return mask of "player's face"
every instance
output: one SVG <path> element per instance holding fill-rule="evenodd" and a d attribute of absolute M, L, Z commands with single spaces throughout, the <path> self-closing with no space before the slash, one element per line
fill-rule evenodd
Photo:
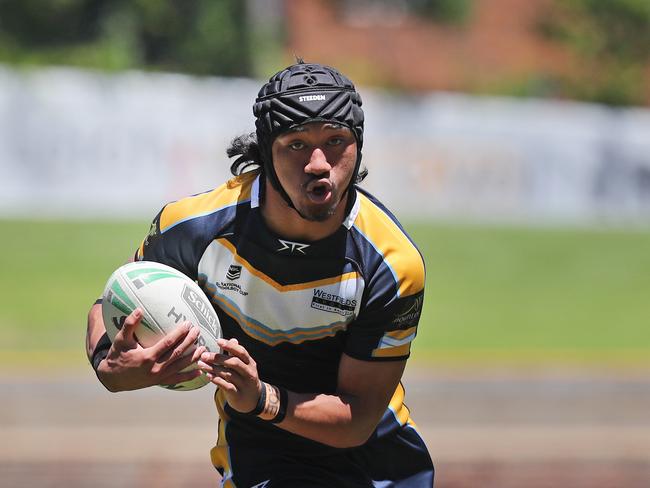
<path fill-rule="evenodd" d="M 357 154 L 357 144 L 353 132 L 347 127 L 330 123 L 315 122 L 302 125 L 293 130 L 282 134 L 275 139 L 272 146 L 272 154 L 276 173 L 280 183 L 290 198 L 301 217 L 311 221 L 324 221 L 333 215 L 343 200 L 345 190 L 350 182 L 355 166 Z"/>

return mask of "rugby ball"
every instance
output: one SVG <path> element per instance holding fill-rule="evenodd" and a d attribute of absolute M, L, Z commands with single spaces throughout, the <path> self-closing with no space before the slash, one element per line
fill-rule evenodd
<path fill-rule="evenodd" d="M 102 301 L 102 314 L 107 334 L 112 342 L 127 316 L 138 307 L 143 311 L 143 317 L 135 332 L 138 342 L 145 348 L 153 345 L 187 319 L 200 329 L 200 334 L 196 346 L 205 346 L 210 352 L 220 352 L 216 340 L 221 337 L 221 328 L 215 311 L 205 294 L 197 284 L 184 274 L 173 268 L 159 263 L 147 261 L 139 261 L 126 264 L 115 270 L 106 283 Z M 160 385 L 165 388 L 178 391 L 198 389 L 210 382 L 204 374 L 192 380 L 172 385 Z M 198 365 L 192 364 L 183 371 L 195 369 Z M 192 353 L 190 349 L 186 354 Z"/>

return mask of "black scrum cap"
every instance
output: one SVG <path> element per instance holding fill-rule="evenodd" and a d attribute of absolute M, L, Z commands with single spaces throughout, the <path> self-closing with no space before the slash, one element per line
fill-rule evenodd
<path fill-rule="evenodd" d="M 283 132 L 298 125 L 311 122 L 330 122 L 342 124 L 352 130 L 357 142 L 357 161 L 350 185 L 354 184 L 360 168 L 364 120 L 361 97 L 350 80 L 335 69 L 324 65 L 299 62 L 277 73 L 261 88 L 253 108 L 253 112 L 256 118 L 256 133 L 265 171 L 274 187 L 292 208 L 293 204 L 279 182 L 272 161 L 271 147 L 274 139 Z"/>

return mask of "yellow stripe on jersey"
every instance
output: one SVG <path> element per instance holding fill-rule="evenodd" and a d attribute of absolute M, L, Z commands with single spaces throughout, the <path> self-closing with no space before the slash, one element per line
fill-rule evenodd
<path fill-rule="evenodd" d="M 396 341 L 400 341 L 408 338 L 414 335 L 417 329 L 417 326 L 414 326 L 404 330 L 400 330 L 390 331 L 385 334 L 384 337 L 392 339 Z"/>
<path fill-rule="evenodd" d="M 418 433 L 419 435 L 419 430 L 417 425 L 410 417 L 408 421 L 407 420 L 407 425 L 408 425 L 415 429 Z"/>
<path fill-rule="evenodd" d="M 214 395 L 214 400 L 219 416 L 219 418 L 228 421 L 230 420 L 230 418 L 225 411 L 226 397 L 223 391 L 217 388 Z M 219 439 L 223 438 L 225 443 L 225 434 L 222 438 L 220 431 Z"/>
<path fill-rule="evenodd" d="M 411 341 L 407 343 L 396 347 L 384 348 L 378 348 L 374 349 L 372 353 L 372 357 L 378 357 L 382 358 L 391 357 L 399 357 L 408 355 L 410 352 Z"/>
<path fill-rule="evenodd" d="M 222 480 L 222 484 L 221 487 L 224 488 L 237 488 L 232 479 L 233 478 L 230 478 L 226 480 Z"/>
<path fill-rule="evenodd" d="M 360 200 L 360 210 L 354 225 L 371 243 L 377 252 L 382 255 L 386 264 L 390 267 L 397 282 L 399 296 L 408 296 L 418 293 L 424 288 L 425 274 L 423 261 L 417 249 L 394 221 L 365 195 L 358 193 Z"/>
<path fill-rule="evenodd" d="M 244 173 L 246 174 L 233 178 L 213 191 L 185 198 L 167 205 L 162 213 L 160 220 L 160 231 L 164 232 L 177 223 L 211 213 L 225 207 L 250 199 L 252 184 L 257 173 Z"/>
<path fill-rule="evenodd" d="M 267 275 L 257 269 L 249 262 L 244 258 L 237 254 L 235 246 L 225 238 L 219 238 L 215 241 L 228 249 L 233 255 L 234 260 L 241 264 L 252 274 L 277 290 L 281 292 L 286 292 L 303 290 L 345 281 L 356 279 L 358 275 L 356 272 L 350 272 L 340 275 L 328 278 L 302 283 L 287 285 L 282 285 Z"/>
<path fill-rule="evenodd" d="M 226 400 L 225 396 L 221 390 L 217 389 L 214 398 L 215 403 L 219 414 L 218 433 L 217 444 L 210 450 L 211 461 L 215 468 L 223 469 L 224 477 L 224 484 L 221 486 L 235 488 L 234 482 L 232 480 L 232 468 L 230 460 L 229 449 L 226 438 L 225 432 L 225 428 L 229 418 L 224 410 Z"/>
<path fill-rule="evenodd" d="M 410 417 L 410 411 L 403 402 L 405 395 L 405 391 L 403 386 L 401 382 L 400 382 L 397 387 L 392 398 L 391 399 L 388 407 L 394 414 L 399 424 L 403 426 L 409 422 L 411 422 Z"/>
<path fill-rule="evenodd" d="M 417 326 L 414 326 L 404 330 L 398 330 L 386 332 L 381 338 L 377 347 L 373 350 L 372 355 L 374 357 L 398 357 L 408 355 L 410 352 L 410 346 L 416 334 Z"/>
<path fill-rule="evenodd" d="M 222 446 L 218 444 L 212 448 L 210 452 L 211 461 L 214 467 L 220 469 L 224 471 L 224 475 L 230 471 L 231 471 L 229 456 L 229 449 L 228 445 Z M 220 427 L 219 429 L 220 431 L 219 436 L 221 436 L 221 425 L 223 422 L 223 420 L 219 420 Z"/>
<path fill-rule="evenodd" d="M 166 205 L 161 214 L 159 225 L 161 233 L 182 222 L 203 216 L 245 200 L 250 199 L 252 184 L 258 172 L 249 172 L 231 179 L 219 187 L 209 192 L 185 198 Z M 146 240 L 156 231 L 154 222 L 149 235 L 142 241 L 138 249 L 136 259 L 142 259 Z"/>

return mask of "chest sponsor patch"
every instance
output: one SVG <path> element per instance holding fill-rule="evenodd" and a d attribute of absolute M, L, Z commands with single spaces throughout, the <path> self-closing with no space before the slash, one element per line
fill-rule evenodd
<path fill-rule="evenodd" d="M 351 299 L 347 299 L 338 295 L 329 293 L 319 289 L 314 289 L 311 304 L 311 308 L 334 313 L 344 316 L 352 316 L 357 304 L 357 300 Z"/>

